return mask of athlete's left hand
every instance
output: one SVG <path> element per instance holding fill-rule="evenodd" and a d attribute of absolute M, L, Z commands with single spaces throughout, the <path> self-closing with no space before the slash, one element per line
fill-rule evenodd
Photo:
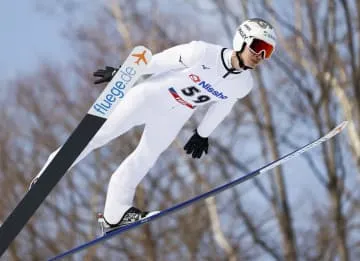
<path fill-rule="evenodd" d="M 99 84 L 107 82 L 110 82 L 113 77 L 119 69 L 120 68 L 115 68 L 110 66 L 106 66 L 105 69 L 98 69 L 95 73 L 94 71 L 93 76 L 98 77 L 100 78 L 96 80 L 95 79 L 94 84 Z"/>
<path fill-rule="evenodd" d="M 184 151 L 185 150 L 187 154 L 192 154 L 192 157 L 195 158 L 200 158 L 202 155 L 204 151 L 206 155 L 208 152 L 208 146 L 209 146 L 208 142 L 208 138 L 201 137 L 198 133 L 196 129 L 195 132 L 191 138 L 189 140 L 184 147 Z"/>

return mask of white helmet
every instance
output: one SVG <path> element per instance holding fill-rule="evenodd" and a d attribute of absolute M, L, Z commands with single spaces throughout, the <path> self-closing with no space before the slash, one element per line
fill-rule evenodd
<path fill-rule="evenodd" d="M 252 44 L 253 39 L 258 39 L 263 41 L 273 47 L 269 50 L 264 50 L 266 58 L 270 57 L 274 50 L 276 45 L 276 36 L 275 31 L 272 25 L 268 22 L 262 19 L 254 18 L 255 19 L 250 19 L 243 22 L 237 29 L 235 35 L 233 39 L 233 49 L 236 51 L 242 51 L 246 43 L 250 48 L 251 42 Z"/>

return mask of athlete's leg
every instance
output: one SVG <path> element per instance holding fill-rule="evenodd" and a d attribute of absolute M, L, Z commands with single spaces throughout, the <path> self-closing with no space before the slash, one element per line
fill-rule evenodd
<path fill-rule="evenodd" d="M 133 127 L 145 123 L 145 119 L 148 118 L 149 110 L 146 99 L 142 92 L 142 87 L 140 86 L 132 89 L 127 93 L 125 98 L 121 101 L 102 127 L 85 148 L 72 165 L 70 169 L 85 157 L 92 151 L 104 145 L 113 139 L 121 135 Z M 38 178 L 50 163 L 59 151 L 61 147 L 52 153 L 51 153 L 47 161 L 41 170 L 34 179 L 34 180 Z"/>
<path fill-rule="evenodd" d="M 125 159 L 112 176 L 109 183 L 104 213 L 106 220 L 111 224 L 117 224 L 125 212 L 132 206 L 136 188 L 140 182 L 154 164 L 160 155 L 173 141 L 185 123 L 190 117 L 193 110 L 181 108 L 162 115 L 154 115 L 152 120 L 146 124 L 140 142 L 135 150 Z"/>

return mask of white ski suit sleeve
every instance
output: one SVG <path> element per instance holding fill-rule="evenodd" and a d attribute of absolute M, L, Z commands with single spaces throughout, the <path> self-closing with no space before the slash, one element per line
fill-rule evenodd
<path fill-rule="evenodd" d="M 235 103 L 236 103 L 237 99 L 232 99 L 225 102 L 218 102 L 211 105 L 197 129 L 198 133 L 201 137 L 208 137 L 223 120 L 231 111 Z"/>
<path fill-rule="evenodd" d="M 203 46 L 195 41 L 186 44 L 182 44 L 174 47 L 172 47 L 154 55 L 146 70 L 143 74 L 155 74 L 164 72 L 172 70 L 181 69 L 185 67 L 185 66 L 189 67 L 198 62 L 204 52 Z"/>

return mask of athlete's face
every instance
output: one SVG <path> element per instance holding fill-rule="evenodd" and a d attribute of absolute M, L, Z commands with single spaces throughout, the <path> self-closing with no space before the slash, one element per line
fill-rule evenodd
<path fill-rule="evenodd" d="M 248 46 L 245 46 L 245 47 L 242 53 L 241 54 L 241 58 L 242 58 L 245 65 L 251 68 L 254 68 L 264 60 L 263 53 L 257 54 L 252 51 Z"/>

